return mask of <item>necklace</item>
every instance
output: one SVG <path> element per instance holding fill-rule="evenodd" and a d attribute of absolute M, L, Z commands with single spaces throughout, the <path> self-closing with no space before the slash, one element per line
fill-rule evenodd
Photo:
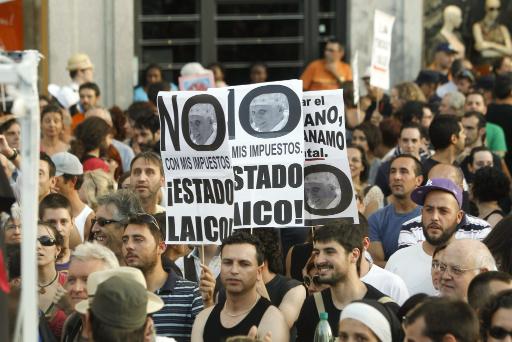
<path fill-rule="evenodd" d="M 226 307 L 227 301 L 225 302 L 223 310 L 224 314 L 225 314 L 230 317 L 237 317 L 245 314 L 251 311 L 255 306 L 258 302 L 260 298 L 259 294 L 254 304 L 247 310 L 237 314 L 231 314 L 226 311 Z"/>
<path fill-rule="evenodd" d="M 42 285 L 38 284 L 39 288 L 39 293 L 41 294 L 45 294 L 46 292 L 45 288 L 51 285 L 55 282 L 57 278 L 59 273 L 56 271 L 55 277 L 48 284 Z"/>

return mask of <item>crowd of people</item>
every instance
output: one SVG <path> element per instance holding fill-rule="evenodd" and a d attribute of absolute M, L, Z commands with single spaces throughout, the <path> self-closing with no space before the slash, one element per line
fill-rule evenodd
<path fill-rule="evenodd" d="M 276 229 L 270 228 L 238 229 L 218 245 L 191 246 L 166 244 L 166 200 L 164 171 L 160 154 L 160 123 L 155 103 L 158 91 L 178 89 L 172 80 L 165 80 L 159 65 L 149 65 L 128 109 L 102 107 L 101 90 L 94 81 L 94 65 L 85 53 L 70 57 L 67 68 L 72 83 L 59 89 L 51 86 L 52 97 L 40 96 L 41 141 L 39 163 L 37 245 L 39 332 L 41 341 L 299 341 L 312 341 L 321 316 L 326 319 L 333 333 L 341 341 L 500 341 L 512 338 L 512 237 L 511 228 L 512 108 L 512 64 L 509 56 L 496 59 L 491 74 L 481 75 L 447 43 L 440 43 L 434 51 L 432 64 L 420 71 L 415 80 L 394 85 L 389 94 L 371 85 L 368 71 L 361 79 L 367 91 L 355 104 L 351 66 L 343 62 L 344 50 L 340 42 L 327 42 L 324 57 L 309 64 L 300 76 L 305 91 L 344 88 L 348 158 L 360 223 L 341 219 L 316 227 Z M 10 291 L 9 331 L 14 331 L 22 285 L 20 247 L 22 235 L 19 188 L 23 177 L 20 152 L 23 133 L 16 116 L 6 110 L 0 117 L 0 154 L 2 181 L 8 183 L 17 201 L 0 217 Z M 191 136 L 202 144 L 209 144 L 203 121 L 191 118 Z M 268 78 L 265 63 L 255 63 L 249 73 L 252 82 L 263 82 Z M 218 87 L 227 86 L 223 67 L 217 63 L 210 66 Z M 328 200 L 329 184 L 315 182 L 317 201 Z"/>

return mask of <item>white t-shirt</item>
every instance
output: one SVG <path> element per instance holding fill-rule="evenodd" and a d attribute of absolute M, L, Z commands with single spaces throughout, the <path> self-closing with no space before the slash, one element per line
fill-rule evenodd
<path fill-rule="evenodd" d="M 84 240 L 85 242 L 87 237 L 84 236 L 85 232 L 85 225 L 87 218 L 93 211 L 89 206 L 85 205 L 84 209 L 74 218 L 74 221 L 83 243 Z"/>
<path fill-rule="evenodd" d="M 423 243 L 415 245 L 398 250 L 390 257 L 386 265 L 385 269 L 397 275 L 403 279 L 408 289 L 411 296 L 418 293 L 425 293 L 431 296 L 435 296 L 437 292 L 433 286 L 431 276 L 431 270 L 432 256 L 426 254 L 422 247 Z"/>
<path fill-rule="evenodd" d="M 370 270 L 365 276 L 361 277 L 361 281 L 362 281 L 373 286 L 380 291 L 385 294 L 392 298 L 395 302 L 401 305 L 409 298 L 409 292 L 407 287 L 404 281 L 397 275 L 378 266 L 379 265 L 372 264 Z"/>

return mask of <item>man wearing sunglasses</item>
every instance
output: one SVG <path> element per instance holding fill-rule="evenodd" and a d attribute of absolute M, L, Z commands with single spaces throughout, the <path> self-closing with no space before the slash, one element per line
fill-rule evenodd
<path fill-rule="evenodd" d="M 122 241 L 123 229 L 129 217 L 134 213 L 143 212 L 142 206 L 134 193 L 130 190 L 123 189 L 103 196 L 98 199 L 98 207 L 96 211 L 96 216 L 92 221 L 91 238 L 96 242 L 108 248 L 113 251 L 121 265 L 125 265 L 122 250 Z"/>

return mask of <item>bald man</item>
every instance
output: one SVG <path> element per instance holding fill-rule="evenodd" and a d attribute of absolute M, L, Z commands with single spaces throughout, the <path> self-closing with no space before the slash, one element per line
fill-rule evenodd
<path fill-rule="evenodd" d="M 467 301 L 468 288 L 471 280 L 481 273 L 496 270 L 496 263 L 488 248 L 481 241 L 465 239 L 451 241 L 441 255 L 438 266 L 441 273 L 440 288 L 440 292 L 441 296 L 460 300 Z"/>
<path fill-rule="evenodd" d="M 456 239 L 471 239 L 482 240 L 487 236 L 491 229 L 489 223 L 477 217 L 471 215 L 464 212 L 462 220 L 459 224 L 456 231 L 455 236 Z M 403 224 L 398 239 L 398 247 L 399 249 L 418 244 L 425 241 L 421 221 L 421 216 L 417 216 Z M 449 179 L 461 188 L 463 188 L 464 176 L 462 170 L 456 166 L 448 164 L 436 164 L 429 172 L 428 179 L 439 178 Z"/>

